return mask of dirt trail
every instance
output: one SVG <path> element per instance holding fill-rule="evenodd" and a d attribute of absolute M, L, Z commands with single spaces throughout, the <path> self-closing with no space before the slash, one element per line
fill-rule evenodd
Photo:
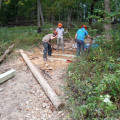
<path fill-rule="evenodd" d="M 68 112 L 65 108 L 61 111 L 56 111 L 56 110 L 44 92 L 40 85 L 34 77 L 29 69 L 20 55 L 18 51 L 16 51 L 10 55 L 12 59 L 8 59 L 7 61 L 2 63 L 0 66 L 0 74 L 1 74 L 11 69 L 15 69 L 16 73 L 15 77 L 12 78 L 0 85 L 0 88 L 3 89 L 0 93 L 0 120 L 70 120 L 70 119 L 68 115 Z M 40 46 L 41 49 L 35 48 L 33 49 L 35 50 L 28 51 L 24 51 L 34 65 L 39 69 L 42 69 L 42 71 L 40 70 L 40 72 L 54 90 L 55 92 L 60 98 L 62 100 L 65 102 L 66 98 L 63 88 L 65 86 L 65 82 L 66 72 L 67 68 L 70 63 L 62 60 L 50 60 L 45 62 L 42 57 L 43 55 L 39 53 L 42 52 L 42 48 L 42 46 Z M 62 51 L 56 52 L 55 47 L 56 49 L 56 45 L 53 46 L 54 50 L 52 51 L 53 53 L 62 54 L 76 54 L 76 49 L 73 49 L 73 41 L 65 42 L 65 51 L 64 53 L 60 52 Z M 68 57 L 56 55 L 52 55 L 52 58 L 73 59 L 72 57 Z M 14 58 L 13 56 L 16 56 L 17 53 L 17 57 Z M 90 40 L 86 39 L 88 43 L 89 41 Z"/>
<path fill-rule="evenodd" d="M 0 92 L 0 120 L 70 120 L 67 110 L 65 109 L 61 111 L 56 111 L 53 105 L 45 94 L 39 83 L 37 81 L 32 74 L 30 70 L 25 63 L 20 55 L 16 58 L 10 59 L 0 65 L 0 74 L 11 69 L 15 69 L 16 73 L 15 77 L 12 78 L 0 85 L 0 89 L 1 88 L 4 90 Z M 46 61 L 48 62 L 43 61 L 42 55 L 39 53 L 41 50 L 37 48 L 34 48 L 33 52 L 25 51 L 25 52 L 34 65 L 38 68 L 42 68 L 43 72 L 40 71 L 43 76 L 54 90 L 59 97 L 65 102 L 66 97 L 62 88 L 65 86 L 65 80 L 66 70 L 70 62 L 55 60 Z M 52 56 L 53 58 L 57 58 L 72 59 L 71 57 L 57 56 Z M 75 52 L 71 52 L 66 50 L 64 54 L 68 54 L 72 54 Z M 53 50 L 53 53 L 56 53 L 63 54 L 61 51 L 57 52 L 55 51 L 57 50 Z M 17 52 L 12 54 L 18 54 L 18 51 L 14 51 Z M 43 73 L 45 72 L 46 74 Z"/>

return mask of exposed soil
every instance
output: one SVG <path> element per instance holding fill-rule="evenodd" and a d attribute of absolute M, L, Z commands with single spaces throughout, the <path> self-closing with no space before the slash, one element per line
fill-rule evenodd
<path fill-rule="evenodd" d="M 34 77 L 27 65 L 25 63 L 18 51 L 16 51 L 10 55 L 12 59 L 5 60 L 0 66 L 0 74 L 1 74 L 11 69 L 15 69 L 16 71 L 16 75 L 12 78 L 0 85 L 1 90 L 0 93 L 0 120 L 70 120 L 69 115 L 68 117 L 68 112 L 65 108 L 61 111 L 57 111 L 51 102 L 48 98 L 43 90 L 40 85 Z M 60 98 L 64 103 L 66 99 L 63 88 L 65 86 L 65 82 L 66 72 L 69 62 L 62 60 L 52 60 L 44 61 L 40 52 L 42 52 L 42 46 L 41 49 L 35 48 L 33 49 L 35 50 L 31 50 L 32 52 L 28 51 L 24 51 L 25 53 L 36 67 L 40 70 L 40 72 L 42 75 L 47 81 L 55 92 Z M 53 50 L 53 53 L 63 54 L 71 54 L 75 53 L 75 50 L 71 51 L 66 49 L 67 50 L 63 53 L 61 51 L 57 52 L 55 51 L 57 50 Z M 58 55 L 50 57 L 53 58 L 72 59 L 72 57 L 58 56 L 56 56 Z M 19 55 L 15 58 L 11 56 L 16 56 L 17 55 Z M 40 68 L 41 69 L 43 70 L 41 72 Z"/>
<path fill-rule="evenodd" d="M 0 85 L 0 120 L 70 120 L 68 112 L 65 108 L 61 111 L 57 111 L 51 102 L 48 98 L 43 90 L 40 85 L 34 77 L 30 70 L 24 61 L 19 53 L 19 51 L 15 51 L 11 55 L 10 59 L 5 60 L 0 66 L 0 74 L 1 74 L 11 69 L 15 69 L 16 71 L 16 75 L 12 78 Z M 48 58 L 48 61 L 44 61 L 42 56 L 44 55 L 40 54 L 41 51 L 42 53 L 42 46 L 40 46 L 40 49 L 36 48 L 33 49 L 35 50 L 28 51 L 24 51 L 31 61 L 39 70 L 42 75 L 47 81 L 55 92 L 63 102 L 66 102 L 67 96 L 65 96 L 63 88 L 65 85 L 66 71 L 70 62 L 62 60 L 58 60 Z M 56 45 L 53 46 L 53 53 L 62 54 L 72 54 L 76 55 L 76 49 L 73 49 L 73 42 L 70 41 L 65 43 L 65 51 L 66 52 L 62 53 L 61 49 L 58 53 L 55 49 Z M 69 60 L 74 58 L 68 57 L 56 55 L 52 55 L 52 57 L 50 58 L 60 58 Z"/>

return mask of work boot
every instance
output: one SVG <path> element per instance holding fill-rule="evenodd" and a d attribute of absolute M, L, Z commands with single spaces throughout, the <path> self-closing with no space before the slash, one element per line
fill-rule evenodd
<path fill-rule="evenodd" d="M 51 58 L 53 56 L 49 55 L 48 54 L 48 58 Z"/>
<path fill-rule="evenodd" d="M 47 58 L 44 58 L 44 61 L 47 61 Z"/>

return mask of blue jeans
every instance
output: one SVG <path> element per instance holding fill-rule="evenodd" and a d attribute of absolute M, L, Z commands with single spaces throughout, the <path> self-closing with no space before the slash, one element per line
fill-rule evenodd
<path fill-rule="evenodd" d="M 43 58 L 47 58 L 47 53 L 48 51 L 48 55 L 51 56 L 52 48 L 51 50 L 51 45 L 49 43 L 45 42 L 43 42 L 44 50 L 43 51 L 44 55 L 43 53 Z"/>
<path fill-rule="evenodd" d="M 83 52 L 84 50 L 84 41 L 80 40 L 77 39 L 77 55 L 80 56 L 80 52 Z"/>

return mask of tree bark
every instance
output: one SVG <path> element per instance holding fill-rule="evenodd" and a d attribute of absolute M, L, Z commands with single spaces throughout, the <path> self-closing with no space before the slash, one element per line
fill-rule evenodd
<path fill-rule="evenodd" d="M 68 19 L 67 17 L 68 21 L 68 30 L 70 28 L 71 20 L 71 10 L 69 10 L 68 15 Z"/>
<path fill-rule="evenodd" d="M 77 8 L 77 22 L 79 22 L 79 2 L 76 2 Z"/>
<path fill-rule="evenodd" d="M 80 22 L 82 22 L 83 16 L 83 5 L 82 0 L 80 5 L 81 7 L 80 18 Z"/>
<path fill-rule="evenodd" d="M 0 0 L 0 9 L 1 11 L 2 1 L 2 0 Z"/>
<path fill-rule="evenodd" d="M 11 52 L 13 49 L 15 45 L 14 44 L 8 48 L 0 58 L 0 63 L 3 62 L 3 61 L 10 52 L 11 54 Z"/>
<path fill-rule="evenodd" d="M 91 7 L 91 11 L 90 9 L 91 15 L 93 15 L 94 11 L 95 4 L 96 0 L 92 0 Z M 92 25 L 92 18 L 89 18 L 89 25 Z"/>
<path fill-rule="evenodd" d="M 51 20 L 52 24 L 53 24 L 55 20 L 55 16 L 53 15 L 52 14 L 52 19 Z"/>
<path fill-rule="evenodd" d="M 46 94 L 49 98 L 57 110 L 61 110 L 64 106 L 64 102 L 63 104 L 60 99 L 58 97 L 54 91 L 47 82 L 42 76 L 36 68 L 32 63 L 22 49 L 21 51 L 20 49 L 20 54 L 21 54 L 26 63 L 29 67 L 35 77 L 38 81 L 42 87 Z"/>
<path fill-rule="evenodd" d="M 39 7 L 40 13 L 42 24 L 43 26 L 44 24 L 44 20 L 42 10 L 41 4 L 40 0 L 39 1 Z"/>
<path fill-rule="evenodd" d="M 86 4 L 86 8 L 85 12 L 86 10 L 85 14 L 86 18 L 88 18 L 88 9 Z M 89 20 L 85 20 L 87 21 Z"/>
<path fill-rule="evenodd" d="M 104 27 L 106 35 L 106 38 L 110 40 L 111 38 L 109 33 L 108 33 L 111 29 L 111 25 L 110 18 L 107 18 L 106 13 L 105 16 L 104 22 L 105 20 L 105 22 L 108 21 L 110 22 L 104 23 Z M 110 0 L 104 0 L 104 4 L 105 10 L 107 13 L 110 13 Z"/>
<path fill-rule="evenodd" d="M 33 9 L 31 15 L 31 20 L 33 23 L 34 17 L 34 3 L 32 3 L 32 7 Z"/>
<path fill-rule="evenodd" d="M 41 25 L 40 24 L 40 2 L 41 1 L 37 0 L 37 21 L 38 27 L 39 29 Z"/>

